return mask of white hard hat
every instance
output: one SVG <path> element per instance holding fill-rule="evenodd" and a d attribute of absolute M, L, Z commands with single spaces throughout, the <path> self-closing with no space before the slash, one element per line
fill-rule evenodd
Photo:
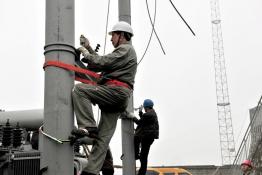
<path fill-rule="evenodd" d="M 130 24 L 126 22 L 122 21 L 121 21 L 117 23 L 116 23 L 113 27 L 111 31 L 110 30 L 109 35 L 113 35 L 111 34 L 116 31 L 121 31 L 129 33 L 133 36 L 133 29 L 132 29 Z"/>

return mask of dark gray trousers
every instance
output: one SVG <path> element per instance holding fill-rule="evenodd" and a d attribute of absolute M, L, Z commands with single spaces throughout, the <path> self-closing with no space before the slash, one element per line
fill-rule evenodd
<path fill-rule="evenodd" d="M 98 104 L 101 111 L 101 117 L 98 126 L 98 138 L 95 140 L 90 153 L 87 166 L 85 167 L 84 171 L 95 174 L 98 174 L 102 167 L 105 158 L 109 143 L 115 131 L 117 120 L 119 116 L 125 109 L 128 103 L 128 99 L 132 90 L 126 88 L 117 86 L 97 85 L 86 84 L 80 83 L 81 84 L 76 84 L 72 93 L 73 104 L 78 126 L 79 128 L 90 127 L 96 127 L 96 123 L 94 117 L 92 109 L 92 104 Z"/>

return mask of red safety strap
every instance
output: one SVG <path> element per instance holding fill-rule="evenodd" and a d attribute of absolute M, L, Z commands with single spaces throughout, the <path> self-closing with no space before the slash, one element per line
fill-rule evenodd
<path fill-rule="evenodd" d="M 48 61 L 46 62 L 45 62 L 43 67 L 44 69 L 48 66 L 53 66 L 58 67 L 72 71 L 84 74 L 86 74 L 92 77 L 96 78 L 100 78 L 101 76 L 101 75 L 89 70 L 81 68 L 68 64 L 58 61 Z M 109 80 L 104 84 L 108 85 L 112 85 L 125 87 L 131 89 L 131 87 L 126 83 L 116 80 Z M 91 84 L 96 85 L 97 83 L 93 81 L 85 79 L 75 76 L 75 80 L 88 84 Z"/>
<path fill-rule="evenodd" d="M 75 80 L 86 84 L 90 84 L 97 85 L 97 83 L 93 81 L 85 79 L 75 76 Z"/>
<path fill-rule="evenodd" d="M 73 65 L 68 64 L 58 61 L 49 61 L 45 62 L 43 67 L 45 70 L 45 67 L 49 66 L 53 66 L 62 68 L 76 72 L 86 74 L 95 78 L 100 78 L 100 74 L 98 74 L 92 71 L 85 69 L 80 68 Z"/>
<path fill-rule="evenodd" d="M 112 85 L 125 87 L 131 89 L 130 86 L 126 83 L 116 80 L 109 80 L 104 84 L 108 85 Z"/>

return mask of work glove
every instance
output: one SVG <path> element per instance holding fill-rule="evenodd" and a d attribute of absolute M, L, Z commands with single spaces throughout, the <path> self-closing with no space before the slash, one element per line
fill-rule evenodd
<path fill-rule="evenodd" d="M 77 50 L 82 53 L 82 54 L 85 58 L 89 53 L 88 50 L 84 47 L 79 47 Z"/>
<path fill-rule="evenodd" d="M 81 35 L 80 38 L 80 45 L 86 48 L 88 48 L 90 44 L 89 40 L 83 35 Z"/>

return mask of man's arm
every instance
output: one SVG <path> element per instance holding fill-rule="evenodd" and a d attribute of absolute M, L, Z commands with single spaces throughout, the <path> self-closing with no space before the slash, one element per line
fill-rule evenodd
<path fill-rule="evenodd" d="M 83 48 L 79 48 L 81 52 L 82 52 L 84 57 L 82 60 L 83 62 L 91 64 L 97 67 L 97 68 L 106 69 L 115 69 L 115 66 L 125 65 L 129 60 L 125 59 L 123 59 L 126 54 L 127 56 L 128 50 L 129 52 L 129 47 L 125 46 L 120 47 L 116 48 L 112 53 L 102 56 L 97 55 L 93 55 L 88 52 L 87 49 Z"/>
<path fill-rule="evenodd" d="M 87 49 L 90 54 L 94 55 L 98 55 L 93 49 L 90 45 L 90 43 L 88 39 L 83 35 L 81 35 L 80 38 L 80 45 Z"/>

